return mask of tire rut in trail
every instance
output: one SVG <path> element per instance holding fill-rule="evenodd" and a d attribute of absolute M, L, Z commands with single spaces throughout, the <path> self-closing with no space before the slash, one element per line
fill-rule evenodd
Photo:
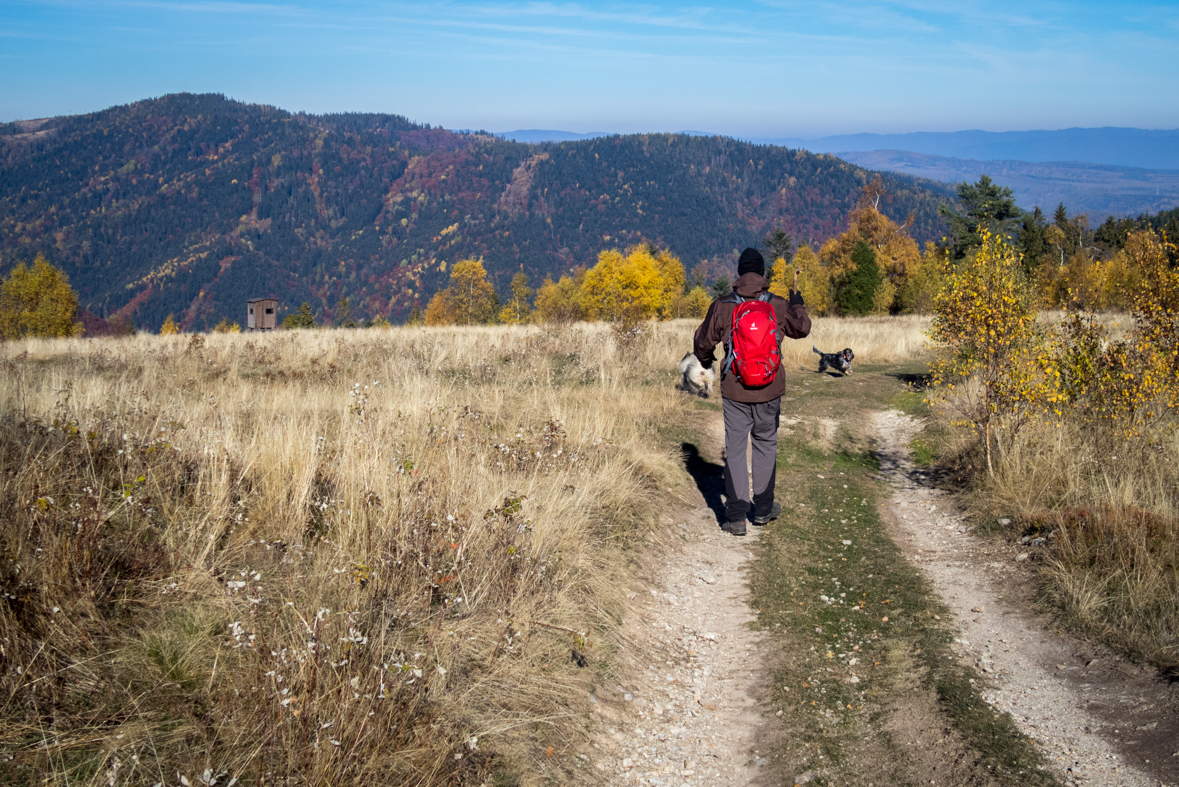
<path fill-rule="evenodd" d="M 765 635 L 750 629 L 757 616 L 750 607 L 746 571 L 753 558 L 751 546 L 759 536 L 753 525 L 743 540 L 720 530 L 716 509 L 722 487 L 718 414 L 710 422 L 699 454 L 689 450 L 688 469 L 700 490 L 693 507 L 665 517 L 646 555 L 639 583 L 632 588 L 619 642 L 617 673 L 606 679 L 594 697 L 597 716 L 591 736 L 586 782 L 610 785 L 748 785 L 757 783 L 771 770 L 756 748 L 769 723 L 763 711 L 768 676 Z"/>
<path fill-rule="evenodd" d="M 908 458 L 908 445 L 921 428 L 917 421 L 895 410 L 873 414 L 872 423 L 883 478 L 892 486 L 892 497 L 882 502 L 883 517 L 911 562 L 929 578 L 942 600 L 953 612 L 961 629 L 954 646 L 961 658 L 984 673 L 992 684 L 981 695 L 997 711 L 1010 713 L 1019 728 L 1040 747 L 1046 762 L 1065 784 L 1137 787 L 1179 784 L 1179 690 L 1104 650 L 1058 633 L 1047 616 L 1030 613 L 1028 598 L 1011 603 L 1012 585 L 1006 564 L 987 561 L 948 494 L 927 485 Z"/>

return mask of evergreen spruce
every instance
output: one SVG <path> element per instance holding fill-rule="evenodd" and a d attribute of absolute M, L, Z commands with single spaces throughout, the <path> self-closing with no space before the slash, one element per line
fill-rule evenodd
<path fill-rule="evenodd" d="M 311 328 L 315 327 L 315 318 L 309 303 L 305 301 L 296 312 L 287 314 L 282 323 L 285 328 L 292 329 Z"/>
<path fill-rule="evenodd" d="M 876 260 L 876 254 L 865 241 L 859 240 L 852 251 L 851 258 L 857 267 L 848 275 L 839 294 L 839 306 L 843 314 L 861 316 L 871 313 L 876 293 L 882 284 L 884 278 Z"/>

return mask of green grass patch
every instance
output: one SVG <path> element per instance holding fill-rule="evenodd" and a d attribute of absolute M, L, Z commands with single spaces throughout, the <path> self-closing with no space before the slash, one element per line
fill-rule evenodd
<path fill-rule="evenodd" d="M 772 683 L 772 704 L 789 730 L 780 755 L 801 770 L 812 769 L 850 783 L 907 784 L 920 769 L 895 741 L 892 731 L 905 714 L 925 714 L 936 724 L 954 729 L 963 754 L 984 770 L 978 783 L 1033 785 L 1057 783 L 1041 770 L 1037 752 L 1008 717 L 995 714 L 978 696 L 979 677 L 960 663 L 950 647 L 953 635 L 947 612 L 928 583 L 892 540 L 879 514 L 879 465 L 866 436 L 868 414 L 910 394 L 899 379 L 888 371 L 865 376 L 863 389 L 844 388 L 845 396 L 810 400 L 796 407 L 795 417 L 840 421 L 835 437 L 823 446 L 803 427 L 780 436 L 778 498 L 785 512 L 762 536 L 752 576 L 753 603 L 760 611 L 758 624 L 781 644 Z"/>
<path fill-rule="evenodd" d="M 910 443 L 911 456 L 915 464 L 925 467 L 931 466 L 937 457 L 937 452 L 933 444 L 926 440 L 921 438 L 917 438 Z"/>

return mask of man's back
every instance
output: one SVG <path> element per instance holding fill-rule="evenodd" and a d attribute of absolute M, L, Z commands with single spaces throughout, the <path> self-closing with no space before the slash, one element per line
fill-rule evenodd
<path fill-rule="evenodd" d="M 719 342 L 729 347 L 733 316 L 738 299 L 725 296 L 713 302 L 695 335 L 693 352 L 706 369 L 712 366 L 714 349 Z M 721 392 L 723 398 L 748 403 L 768 402 L 785 394 L 785 382 L 780 372 L 768 385 L 758 388 L 747 387 L 730 371 L 726 373 L 722 369 Z M 790 303 L 779 295 L 770 294 L 768 302 L 774 311 L 779 331 L 785 336 L 792 339 L 804 338 L 810 333 L 811 321 L 799 297 L 798 303 Z M 733 292 L 744 299 L 754 299 L 768 292 L 768 283 L 763 275 L 751 272 L 742 274 L 734 283 Z"/>

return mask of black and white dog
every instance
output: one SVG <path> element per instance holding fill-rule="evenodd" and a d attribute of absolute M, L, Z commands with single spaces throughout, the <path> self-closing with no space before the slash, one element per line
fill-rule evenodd
<path fill-rule="evenodd" d="M 813 352 L 820 355 L 820 359 L 818 372 L 823 374 L 829 367 L 840 372 L 845 376 L 851 374 L 851 362 L 854 358 L 854 354 L 850 347 L 836 353 L 823 353 L 813 346 Z"/>
<path fill-rule="evenodd" d="M 689 352 L 682 358 L 679 368 L 681 375 L 681 380 L 678 386 L 681 390 L 703 397 L 707 398 L 715 381 L 715 369 L 705 369 L 693 353 Z"/>

